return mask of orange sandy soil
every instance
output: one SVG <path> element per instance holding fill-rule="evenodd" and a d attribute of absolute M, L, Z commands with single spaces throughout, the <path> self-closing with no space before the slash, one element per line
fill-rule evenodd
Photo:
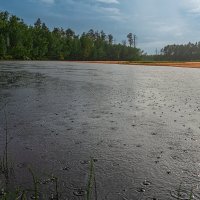
<path fill-rule="evenodd" d="M 133 65 L 137 65 L 154 66 L 164 66 L 177 67 L 194 68 L 200 68 L 200 62 L 137 62 L 121 61 L 80 61 L 83 62 L 88 63 L 92 63 L 109 64 L 122 64 Z"/>

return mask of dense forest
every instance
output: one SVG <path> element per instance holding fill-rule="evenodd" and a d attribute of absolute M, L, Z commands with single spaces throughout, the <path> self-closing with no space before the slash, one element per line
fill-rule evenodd
<path fill-rule="evenodd" d="M 123 44 L 114 44 L 113 40 L 113 35 L 109 34 L 107 35 L 102 31 L 98 32 L 91 29 L 87 33 L 83 33 L 80 35 L 76 35 L 74 31 L 70 29 L 65 30 L 62 28 L 55 28 L 51 30 L 38 18 L 34 25 L 30 26 L 24 23 L 24 21 L 16 16 L 11 15 L 7 12 L 0 12 L 0 59 L 14 59 L 37 60 L 106 60 L 136 60 L 140 59 L 141 55 L 140 49 L 136 48 L 134 44 L 134 36 L 131 32 L 127 36 L 128 47 L 124 41 Z"/>
<path fill-rule="evenodd" d="M 162 49 L 161 50 L 161 58 L 166 60 L 179 61 L 189 61 L 200 60 L 200 42 L 194 44 L 189 42 L 188 44 L 182 45 L 168 45 Z"/>
<path fill-rule="evenodd" d="M 142 51 L 135 47 L 135 36 L 131 33 L 127 33 L 127 41 L 125 40 L 121 43 L 115 44 L 113 35 L 104 33 L 104 31 L 95 31 L 91 29 L 87 32 L 82 33 L 81 35 L 77 35 L 73 30 L 69 28 L 65 30 L 62 28 L 55 28 L 51 30 L 38 18 L 33 26 L 27 24 L 21 19 L 14 15 L 10 15 L 7 11 L 3 12 L 0 12 L 0 59 L 44 60 L 115 60 L 135 61 L 139 60 L 156 61 L 200 61 L 200 42 L 194 44 L 189 42 L 188 44 L 180 45 L 172 44 L 174 45 L 168 45 L 161 49 L 160 53 L 153 55 L 142 55 Z"/>
<path fill-rule="evenodd" d="M 158 53 L 155 55 L 143 55 L 143 60 L 152 61 L 200 61 L 200 42 L 194 44 L 190 42 L 187 44 L 183 44 L 179 45 L 175 44 L 171 45 L 168 45 L 161 49 L 160 53 Z"/>

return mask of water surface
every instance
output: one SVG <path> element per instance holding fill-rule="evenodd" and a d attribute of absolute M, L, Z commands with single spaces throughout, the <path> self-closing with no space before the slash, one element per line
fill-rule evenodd
<path fill-rule="evenodd" d="M 5 122 L 4 109 L 7 102 L 6 110 L 8 121 L 8 132 L 11 139 L 9 146 L 9 156 L 14 164 L 15 178 L 16 184 L 28 187 L 32 186 L 31 176 L 27 169 L 29 165 L 41 180 L 41 193 L 45 191 L 46 198 L 50 197 L 54 186 L 50 183 L 45 182 L 52 174 L 59 178 L 59 192 L 62 199 L 84 199 L 80 196 L 76 196 L 78 188 L 85 189 L 87 184 L 90 158 L 94 158 L 96 185 L 98 199 L 112 200 L 141 199 L 175 199 L 181 183 L 181 195 L 184 200 L 190 193 L 192 187 L 195 199 L 200 199 L 199 181 L 200 177 L 200 70 L 165 67 L 153 67 L 99 64 L 85 64 L 65 62 L 12 62 L 0 62 L 0 109 L 0 131 L 1 135 L 0 148 L 2 153 L 5 142 Z"/>

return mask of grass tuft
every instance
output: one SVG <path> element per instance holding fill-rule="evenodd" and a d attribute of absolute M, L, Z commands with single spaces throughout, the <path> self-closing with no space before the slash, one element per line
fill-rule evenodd
<path fill-rule="evenodd" d="M 89 176 L 87 185 L 86 200 L 91 200 L 92 191 L 94 179 L 94 161 L 92 157 L 91 156 L 90 163 L 89 172 Z"/>
<path fill-rule="evenodd" d="M 34 197 L 32 197 L 36 200 L 40 199 L 39 198 L 38 187 L 39 182 L 37 178 L 31 168 L 29 167 L 28 169 L 32 176 L 34 187 Z"/>

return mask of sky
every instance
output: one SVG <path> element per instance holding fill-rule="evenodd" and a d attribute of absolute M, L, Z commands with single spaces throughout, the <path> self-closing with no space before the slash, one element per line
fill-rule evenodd
<path fill-rule="evenodd" d="M 71 28 L 78 34 L 86 32 L 90 29 L 99 30 L 99 31 L 104 30 L 105 33 L 114 35 L 116 44 L 126 39 L 127 34 L 131 32 L 137 36 L 137 40 L 136 41 L 137 47 L 150 54 L 154 54 L 158 50 L 169 44 L 181 44 L 191 42 L 196 42 L 200 41 L 200 0 L 0 0 L 0 11 L 7 11 L 23 19 L 26 24 L 33 24 L 39 17 L 50 28 L 56 27 Z"/>

